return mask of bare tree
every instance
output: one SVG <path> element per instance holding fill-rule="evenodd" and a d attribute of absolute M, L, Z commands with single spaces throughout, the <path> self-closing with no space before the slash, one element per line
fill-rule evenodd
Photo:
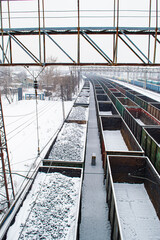
<path fill-rule="evenodd" d="M 4 67 L 6 68 L 1 68 L 0 73 L 0 83 L 2 94 L 3 92 L 5 96 L 9 103 L 13 102 L 12 89 L 12 72 L 10 68 L 8 67 Z"/>
<path fill-rule="evenodd" d="M 46 91 L 46 96 L 49 96 L 49 93 L 54 93 L 57 97 L 61 97 L 61 86 L 63 89 L 64 100 L 72 100 L 72 96 L 75 92 L 76 90 L 77 82 L 76 78 L 72 75 L 65 75 L 59 71 L 58 71 L 57 67 L 53 66 L 47 66 L 44 71 L 43 71 L 39 77 L 39 88 L 41 89 L 45 89 Z M 49 62 L 56 62 L 56 59 L 54 58 L 50 58 Z"/>
<path fill-rule="evenodd" d="M 47 66 L 44 71 L 43 71 L 39 77 L 40 81 L 39 79 L 39 88 L 47 89 L 46 90 L 46 95 L 50 94 L 49 93 L 49 91 L 53 91 L 53 93 L 56 89 L 56 82 L 57 70 L 55 66 Z M 50 57 L 49 62 L 56 62 L 56 59 L 55 58 L 51 58 Z"/>

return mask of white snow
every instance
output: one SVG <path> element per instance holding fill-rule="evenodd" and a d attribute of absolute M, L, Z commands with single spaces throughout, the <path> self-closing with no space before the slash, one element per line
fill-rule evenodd
<path fill-rule="evenodd" d="M 144 184 L 138 184 L 118 183 L 114 183 L 114 186 L 118 211 L 120 218 L 121 228 L 122 226 L 123 238 L 125 240 L 150 240 L 154 239 L 155 240 L 159 240 L 160 238 L 160 221 L 157 216 L 154 208 L 145 189 Z"/>
<path fill-rule="evenodd" d="M 143 121 L 140 120 L 142 119 L 137 119 L 136 117 L 136 121 L 142 126 L 144 126 L 145 125 Z"/>
<path fill-rule="evenodd" d="M 81 93 L 80 91 L 80 96 L 82 96 L 89 97 L 90 95 L 90 90 L 84 89 L 82 89 Z"/>
<path fill-rule="evenodd" d="M 104 116 L 109 115 L 113 115 L 112 112 L 113 111 L 99 111 L 99 115 L 103 116 L 104 114 Z"/>
<path fill-rule="evenodd" d="M 88 108 L 83 107 L 79 106 L 75 107 L 73 107 L 71 113 L 69 115 L 68 120 L 78 120 L 87 121 L 88 119 Z"/>
<path fill-rule="evenodd" d="M 33 164 L 37 156 L 37 140 L 36 117 L 35 111 L 36 105 L 35 100 L 27 100 L 17 101 L 9 105 L 3 98 L 2 101 L 6 131 L 9 153 L 12 173 L 15 190 L 16 194 L 17 193 L 24 179 L 24 177 L 14 174 L 18 173 L 26 176 L 29 170 L 35 167 Z M 62 124 L 63 120 L 62 107 L 61 101 L 38 101 L 39 130 L 40 148 L 41 154 L 39 159 L 44 158 L 45 155 L 48 148 L 47 143 L 51 144 L 52 138 Z M 65 110 L 66 116 L 71 108 L 74 102 L 65 102 Z"/>
<path fill-rule="evenodd" d="M 104 137 L 105 149 L 108 151 L 128 151 L 127 145 L 126 144 L 124 140 L 120 130 L 105 130 L 103 131 Z"/>
<path fill-rule="evenodd" d="M 57 138 L 56 142 L 53 147 L 49 156 L 49 158 L 55 160 L 74 161 L 84 161 L 85 140 L 86 138 L 86 124 L 69 123 L 65 123 L 62 129 Z"/>
<path fill-rule="evenodd" d="M 78 97 L 76 101 L 76 103 L 78 103 L 89 104 L 89 97 L 81 96 L 82 97 Z"/>
<path fill-rule="evenodd" d="M 20 239 L 48 239 L 58 239 L 74 240 L 74 234 L 76 225 L 77 217 L 78 204 L 80 191 L 80 178 L 73 178 L 63 175 L 59 173 L 38 173 L 32 188 L 19 211 L 16 217 L 15 222 L 10 228 L 7 235 L 7 240 Z"/>

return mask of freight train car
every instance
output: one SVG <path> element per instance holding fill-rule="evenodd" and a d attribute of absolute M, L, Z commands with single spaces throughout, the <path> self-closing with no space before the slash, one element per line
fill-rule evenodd
<path fill-rule="evenodd" d="M 153 166 L 147 157 L 123 156 L 107 156 L 107 165 L 108 163 L 107 172 L 106 186 L 107 196 L 107 200 L 109 208 L 109 218 L 111 225 L 111 239 L 115 240 L 134 239 L 144 239 L 146 240 L 159 238 L 160 234 L 160 204 L 159 206 L 160 198 L 160 178 L 158 174 Z"/>

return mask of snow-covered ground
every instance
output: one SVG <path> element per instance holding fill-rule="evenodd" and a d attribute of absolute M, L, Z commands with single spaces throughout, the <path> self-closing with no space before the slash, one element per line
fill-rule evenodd
<path fill-rule="evenodd" d="M 8 104 L 4 98 L 2 101 L 6 131 L 10 160 L 13 179 L 16 194 L 17 193 L 24 179 L 23 175 L 26 176 L 28 172 L 32 167 L 35 160 L 37 156 L 38 150 L 37 136 L 36 113 L 35 114 L 36 104 L 35 100 L 28 100 L 16 101 L 12 104 Z M 40 152 L 41 152 L 39 160 L 43 158 L 53 139 L 52 139 L 61 125 L 63 121 L 62 105 L 61 100 L 57 101 L 46 101 L 38 100 L 38 112 L 39 138 Z M 65 109 L 66 117 L 74 102 L 69 102 L 65 102 Z M 22 175 L 23 176 L 17 175 L 17 173 Z"/>
<path fill-rule="evenodd" d="M 114 187 L 119 216 L 123 234 L 123 239 L 126 240 L 141 240 L 139 239 L 152 240 L 150 239 L 159 240 L 160 238 L 160 221 L 157 216 L 156 212 L 143 184 L 138 184 L 118 183 L 114 183 Z"/>
<path fill-rule="evenodd" d="M 7 240 L 19 239 L 23 239 L 27 240 L 32 239 L 47 239 L 45 240 L 53 239 L 74 240 L 76 228 L 78 207 L 80 195 L 81 185 L 81 178 L 74 178 L 63 175 L 60 173 L 38 173 L 34 183 L 30 192 L 24 202 L 21 208 L 16 217 L 15 222 L 10 228 L 7 235 Z"/>

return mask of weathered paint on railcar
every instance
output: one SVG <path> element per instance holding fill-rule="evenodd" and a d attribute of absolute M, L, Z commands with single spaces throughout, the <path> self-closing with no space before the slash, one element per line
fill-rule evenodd
<path fill-rule="evenodd" d="M 136 96 L 140 95 L 141 94 L 137 92 L 132 90 L 128 90 L 130 91 L 126 91 L 126 96 L 130 98 L 130 99 L 134 101 Z"/>
<path fill-rule="evenodd" d="M 159 102 L 157 103 L 149 103 L 148 106 L 147 112 L 148 110 L 148 112 L 159 120 L 160 120 L 160 103 Z"/>
<path fill-rule="evenodd" d="M 104 170 L 106 167 L 106 160 L 108 155 L 131 155 L 140 156 L 144 154 L 144 152 L 136 139 L 124 121 L 120 116 L 116 116 L 112 117 L 100 117 L 100 140 L 102 148 L 102 155 Z M 128 149 L 129 150 L 117 150 L 107 149 L 105 145 L 105 141 L 104 132 L 106 130 L 112 131 L 116 130 L 120 131 L 121 134 L 126 145 Z M 114 144 L 116 145 L 116 141 Z M 107 140 L 110 141 L 110 139 Z"/>
<path fill-rule="evenodd" d="M 106 177 L 107 175 L 106 182 L 107 201 L 109 208 L 109 219 L 111 223 L 111 239 L 115 240 L 124 239 L 123 234 L 120 215 L 117 204 L 117 200 L 115 191 L 114 187 L 114 183 L 122 183 L 141 184 L 143 183 L 149 197 L 151 201 L 159 219 L 160 219 L 160 204 L 159 206 L 160 198 L 160 187 L 159 189 L 160 182 L 160 178 L 158 174 L 153 166 L 147 157 L 125 156 L 107 156 L 107 170 Z M 126 224 L 126 228 L 128 227 Z M 154 236 L 153 237 L 154 240 Z"/>
<path fill-rule="evenodd" d="M 120 97 L 119 99 L 118 97 L 115 104 L 118 110 L 122 117 L 124 117 L 124 109 L 127 107 L 137 107 L 137 104 L 128 98 L 126 97 Z"/>
<path fill-rule="evenodd" d="M 144 150 L 146 155 L 151 161 L 155 167 L 158 172 L 160 173 L 160 127 L 146 127 L 142 129 L 142 132 L 141 145 Z"/>
<path fill-rule="evenodd" d="M 148 126 L 160 126 L 160 121 L 159 121 L 151 115 L 148 112 L 141 108 L 129 108 L 127 107 L 124 112 L 124 119 L 127 124 L 138 141 L 141 145 L 141 142 L 142 128 Z M 140 121 L 140 122 L 138 121 L 139 119 Z"/>
<path fill-rule="evenodd" d="M 153 99 L 143 95 L 140 95 L 136 96 L 134 101 L 141 107 L 146 110 L 148 110 L 148 104 L 152 102 L 154 103 L 155 102 L 156 104 L 157 101 Z"/>

